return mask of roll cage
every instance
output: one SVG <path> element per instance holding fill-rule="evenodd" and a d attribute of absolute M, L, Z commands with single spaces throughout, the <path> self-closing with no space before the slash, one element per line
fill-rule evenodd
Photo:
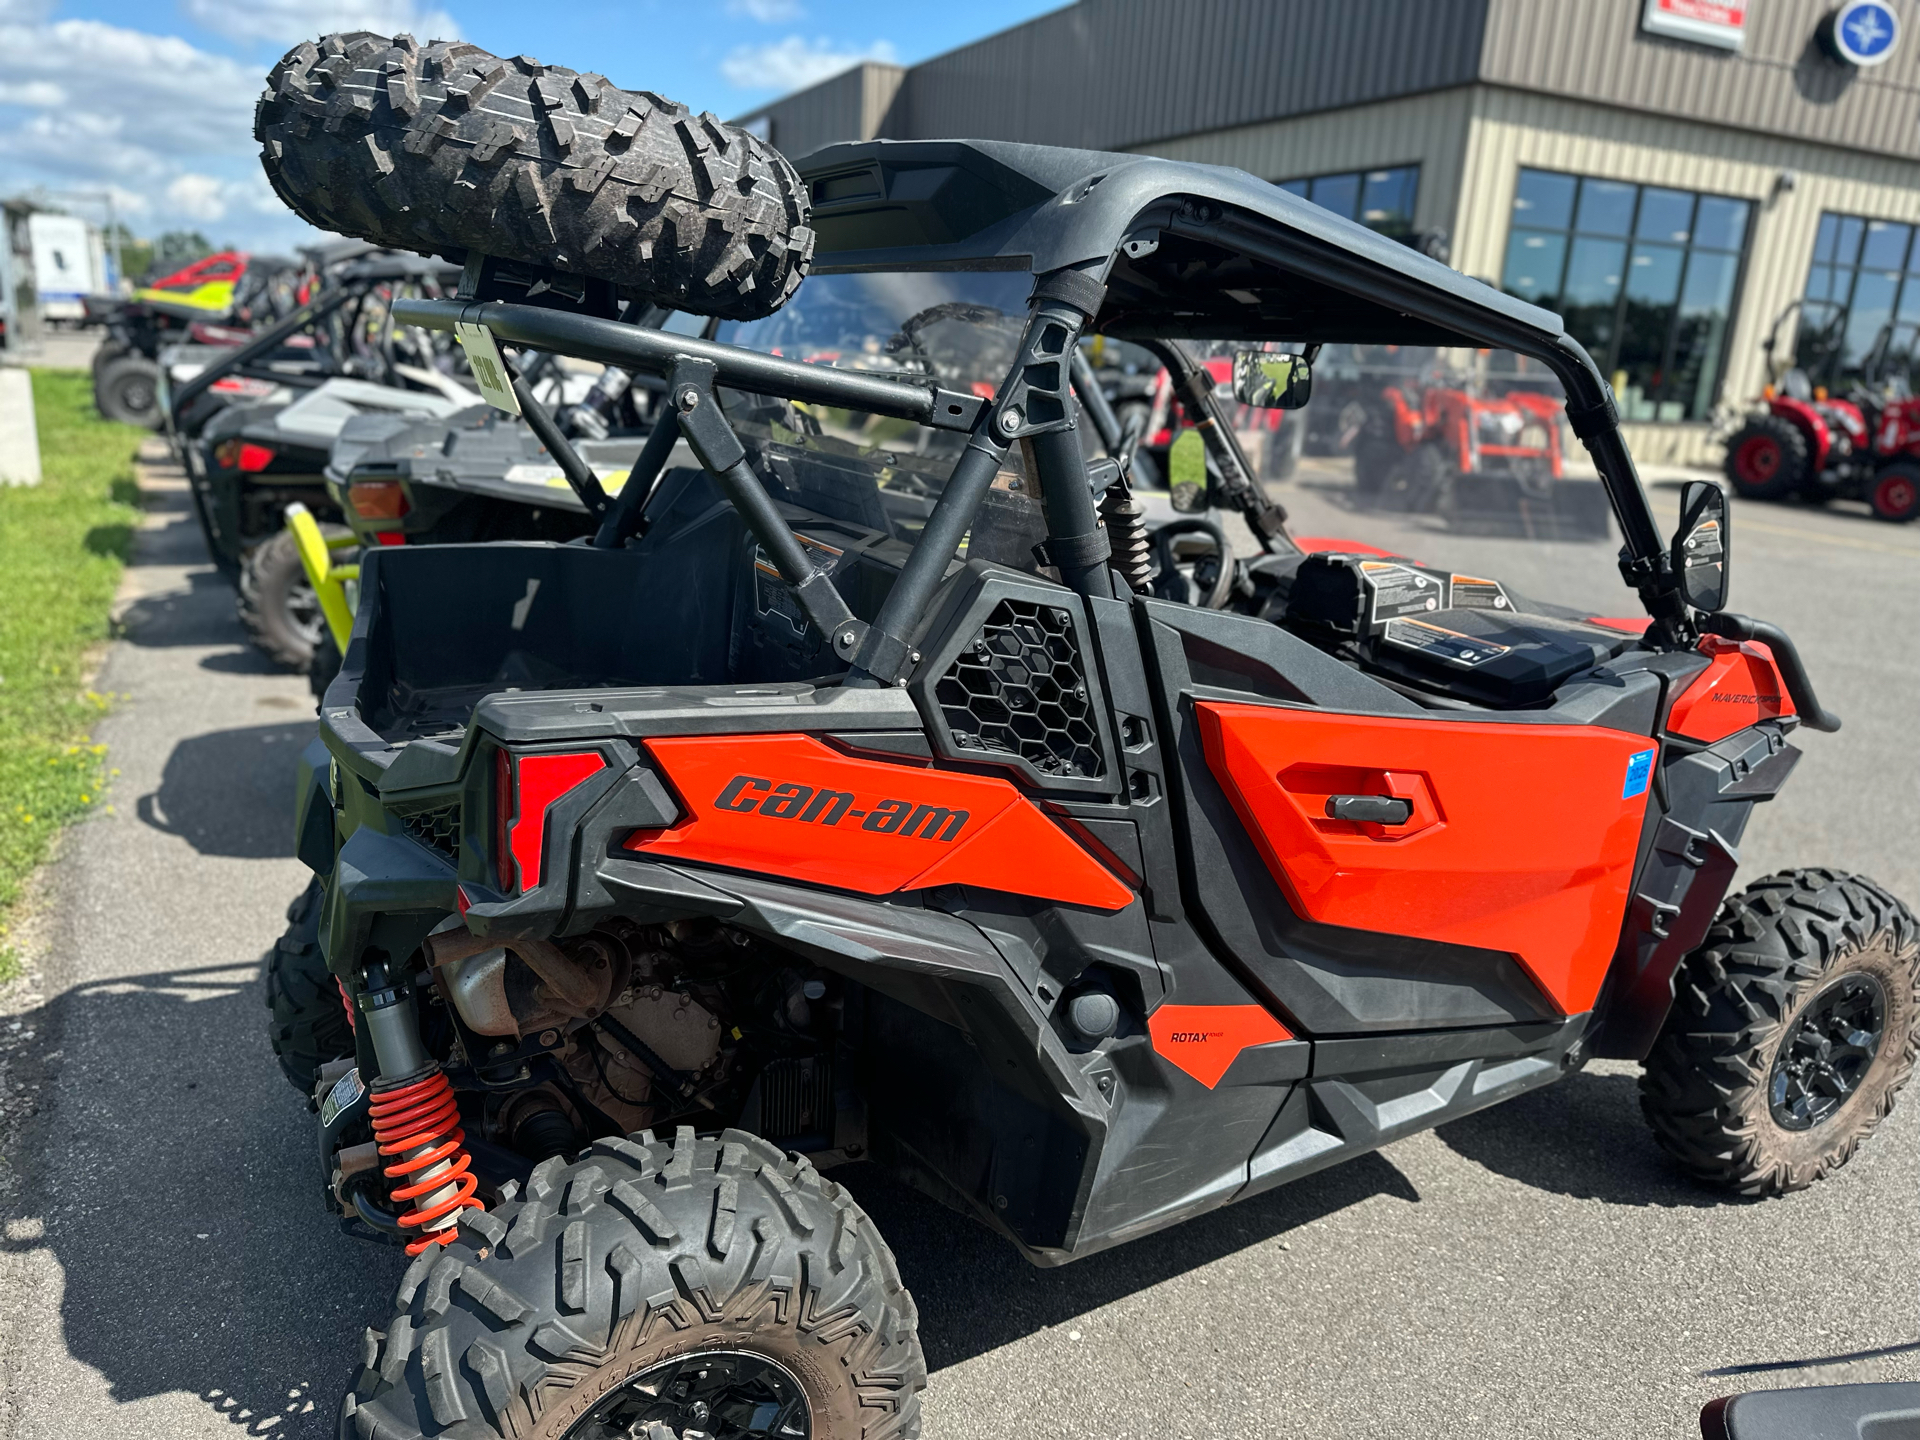
<path fill-rule="evenodd" d="M 1100 333 L 1149 342 L 1197 419 L 1227 502 L 1242 510 L 1263 545 L 1288 544 L 1281 511 L 1265 499 L 1183 338 L 1314 344 L 1384 341 L 1508 349 L 1542 360 L 1565 387 L 1569 422 L 1592 456 L 1625 539 L 1619 566 L 1650 616 L 1649 641 L 1679 649 L 1698 639 L 1656 522 L 1620 433 L 1614 398 L 1591 359 L 1554 316 L 1236 170 L 1130 156 L 990 142 L 876 142 L 828 147 L 800 164 L 813 196 L 817 272 L 965 269 L 1028 270 L 1035 277 L 1015 362 L 989 401 L 940 388 L 937 381 L 827 368 L 708 341 L 637 328 L 612 319 L 599 291 L 470 254 L 456 299 L 395 301 L 395 321 L 450 331 L 459 323 L 483 326 L 502 342 L 629 368 L 666 379 L 672 404 L 613 501 L 520 384 L 522 409 L 600 525 L 593 544 L 619 547 L 643 529 L 647 504 L 677 438 L 683 438 L 745 521 L 806 614 L 848 664 L 847 686 L 903 685 L 919 658 L 912 642 L 1011 446 L 1023 444 L 1035 468 L 1047 530 L 1045 556 L 1072 590 L 1112 597 L 1115 583 L 1095 502 L 1107 480 L 1093 478 L 1076 431 L 1076 390 L 1109 454 L 1118 449 L 1112 418 L 1077 358 L 1080 335 Z M 969 435 L 963 452 L 898 579 L 870 625 L 856 619 L 779 512 L 713 395 L 716 385 L 774 398 L 839 406 Z"/>

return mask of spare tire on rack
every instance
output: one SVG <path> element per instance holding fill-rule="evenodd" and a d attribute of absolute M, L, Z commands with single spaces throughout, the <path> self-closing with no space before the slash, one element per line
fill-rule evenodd
<path fill-rule="evenodd" d="M 275 65 L 255 116 L 268 180 L 291 209 L 317 226 L 387 246 L 464 259 L 466 251 L 612 283 L 680 310 L 732 319 L 757 319 L 778 310 L 806 273 L 814 249 L 806 192 L 792 164 L 763 140 L 651 93 L 622 91 L 601 76 L 541 65 L 527 56 L 503 60 L 473 45 L 351 32 L 300 44 Z"/>

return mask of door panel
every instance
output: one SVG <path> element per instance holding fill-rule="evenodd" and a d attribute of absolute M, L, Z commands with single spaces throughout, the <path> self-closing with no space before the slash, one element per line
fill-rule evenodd
<path fill-rule="evenodd" d="M 1316 712 L 1271 706 L 1199 701 L 1193 706 L 1206 761 L 1292 907 L 1308 921 L 1513 954 L 1566 1015 L 1590 1010 L 1618 940 L 1644 811 L 1652 750 L 1646 739 L 1599 727 L 1507 724 Z M 1400 823 L 1331 818 L 1328 805 L 1334 795 L 1382 797 L 1406 802 Z"/>

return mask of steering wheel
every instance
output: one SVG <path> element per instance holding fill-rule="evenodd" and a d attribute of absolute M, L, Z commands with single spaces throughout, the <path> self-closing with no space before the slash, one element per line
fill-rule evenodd
<path fill-rule="evenodd" d="M 1236 563 L 1231 544 L 1223 528 L 1214 520 L 1196 515 L 1170 521 L 1153 532 L 1153 545 L 1161 579 L 1171 582 L 1176 576 L 1188 593 L 1184 596 L 1169 596 L 1215 610 L 1224 608 L 1233 594 L 1236 578 Z M 1200 600 L 1193 600 L 1194 590 L 1198 588 L 1198 575 L 1191 579 L 1181 570 L 1173 550 L 1173 540 L 1187 534 L 1202 534 L 1211 539 L 1215 548 L 1216 574 Z"/>
<path fill-rule="evenodd" d="M 926 326 L 948 320 L 976 324 L 1006 319 L 1006 313 L 994 307 L 968 302 L 944 302 L 927 308 L 908 318 L 883 346 L 884 354 L 897 355 L 903 350 L 911 348 L 927 374 L 937 376 L 938 372 L 932 357 L 919 340 L 918 332 Z"/>

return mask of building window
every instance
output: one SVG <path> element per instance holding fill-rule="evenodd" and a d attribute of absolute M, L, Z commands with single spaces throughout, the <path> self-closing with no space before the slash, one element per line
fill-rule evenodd
<path fill-rule="evenodd" d="M 1707 419 L 1721 378 L 1751 208 L 1747 200 L 1524 168 L 1520 171 L 1501 283 L 1507 292 L 1560 313 L 1570 334 L 1583 344 L 1613 384 L 1623 419 L 1670 421 Z"/>
<path fill-rule="evenodd" d="M 1796 336 L 1794 361 L 1814 383 L 1836 389 L 1855 380 L 1876 383 L 1889 375 L 1907 373 L 1914 360 L 1916 329 L 1920 329 L 1920 244 L 1914 243 L 1914 225 L 1824 212 L 1821 218 Z"/>
<path fill-rule="evenodd" d="M 1338 173 L 1278 182 L 1280 188 L 1392 238 L 1405 239 L 1413 233 L 1413 218 L 1419 178 L 1418 164 L 1386 169 Z"/>

